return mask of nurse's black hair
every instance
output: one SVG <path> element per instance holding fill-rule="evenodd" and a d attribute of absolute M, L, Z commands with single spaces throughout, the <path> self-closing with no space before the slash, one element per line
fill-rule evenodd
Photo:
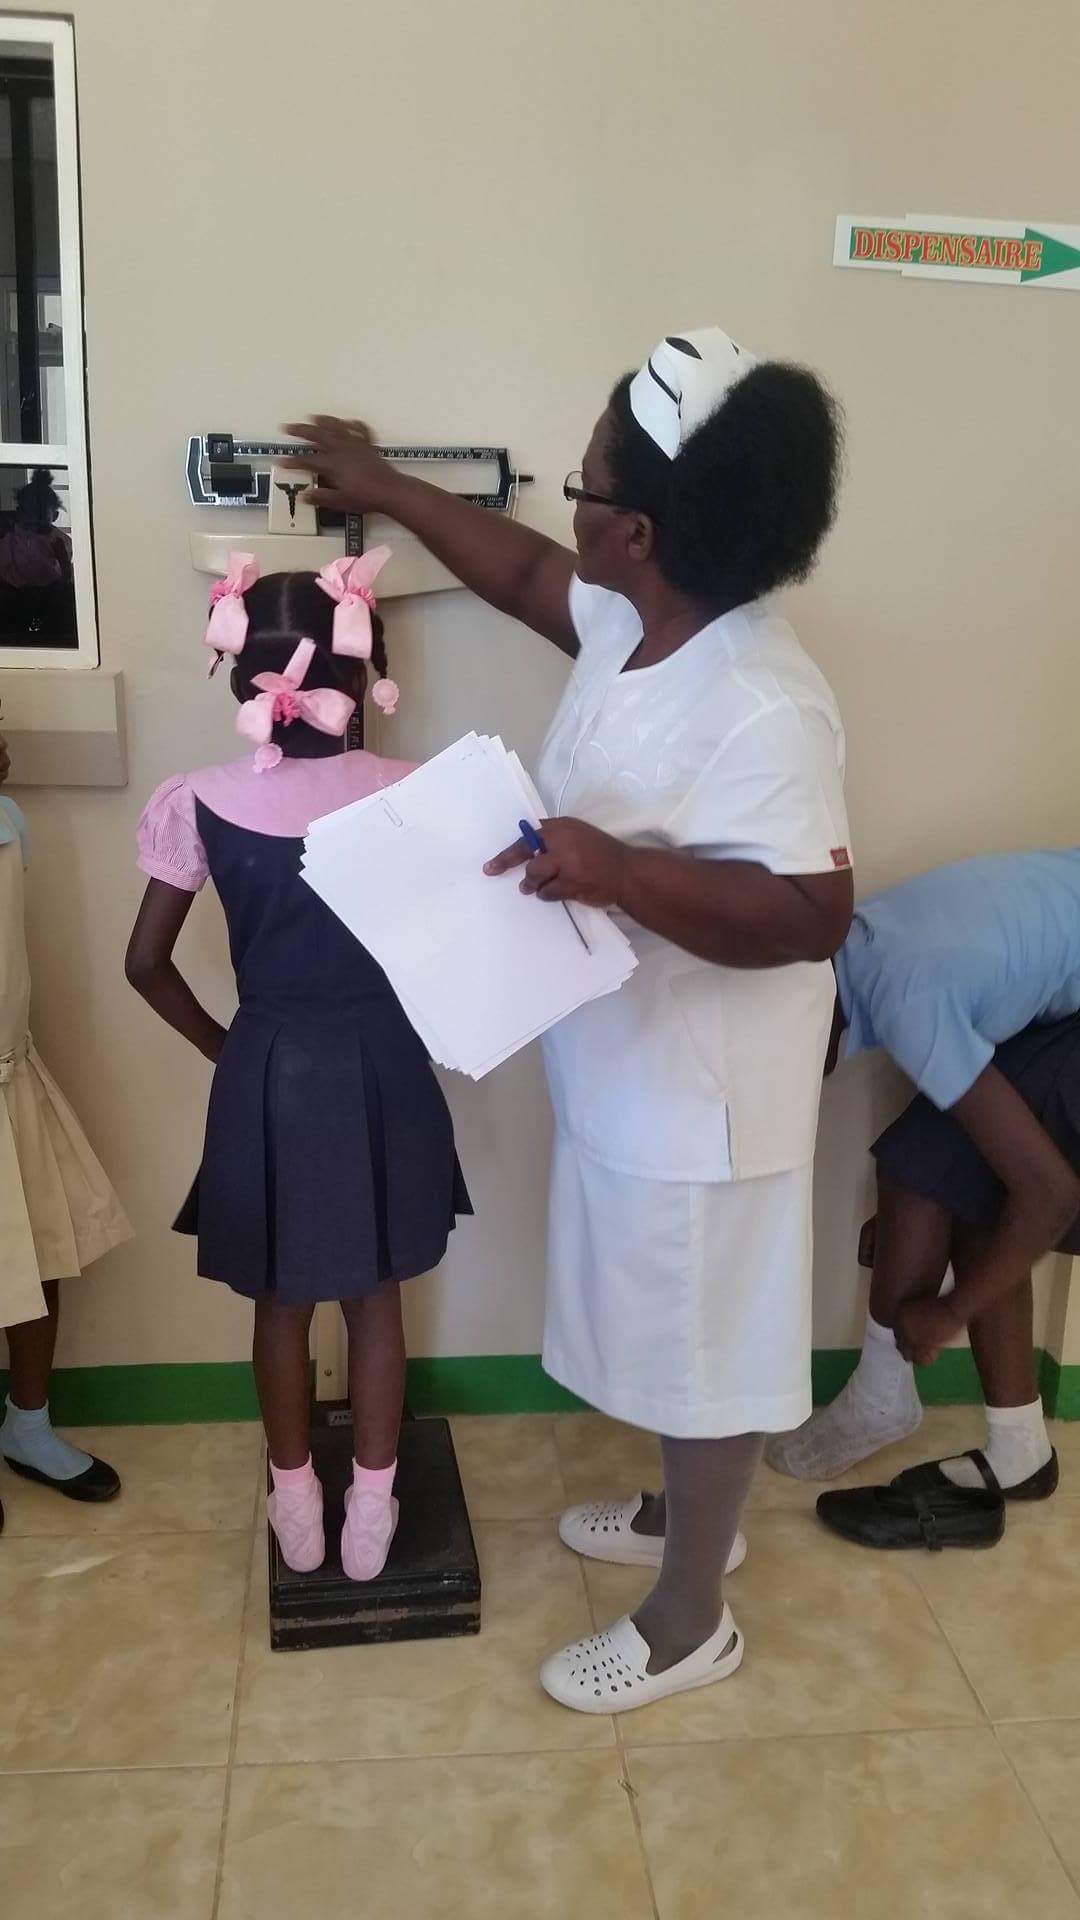
<path fill-rule="evenodd" d="M 614 495 L 647 515 L 657 527 L 657 561 L 668 583 L 698 602 L 730 609 L 808 575 L 836 513 L 842 450 L 842 415 L 838 404 L 810 370 L 778 362 L 764 362 L 745 375 L 670 461 L 637 422 L 630 408 L 630 374 L 618 382 L 609 401 L 613 427 L 606 450 Z"/>
<path fill-rule="evenodd" d="M 364 664 L 349 656 L 334 655 L 331 650 L 334 601 L 318 586 L 315 572 L 282 572 L 261 577 L 243 596 L 249 622 L 245 645 L 234 663 L 231 685 L 238 700 L 249 700 L 257 690 L 253 685 L 255 674 L 283 671 L 301 639 L 308 638 L 315 642 L 316 651 L 304 680 L 305 689 L 328 687 L 354 694 L 358 668 Z M 388 671 L 383 622 L 377 613 L 372 614 L 373 647 L 371 664 L 377 677 L 385 677 Z"/>

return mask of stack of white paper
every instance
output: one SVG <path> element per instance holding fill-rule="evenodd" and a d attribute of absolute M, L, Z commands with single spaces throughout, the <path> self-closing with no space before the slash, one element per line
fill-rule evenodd
<path fill-rule="evenodd" d="M 500 739 L 469 734 L 397 784 L 312 823 L 305 845 L 303 878 L 383 967 L 433 1061 L 479 1078 L 580 1006 L 621 986 L 638 963 L 629 943 L 604 912 L 575 903 L 570 910 L 520 893 L 521 869 L 495 879 L 483 873 L 483 863 L 519 837 L 519 820 L 540 821 L 543 806 L 517 755 L 507 751 Z"/>

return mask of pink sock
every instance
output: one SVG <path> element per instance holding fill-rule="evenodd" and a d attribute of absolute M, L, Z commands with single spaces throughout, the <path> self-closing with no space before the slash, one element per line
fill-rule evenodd
<path fill-rule="evenodd" d="M 267 1501 L 268 1517 L 287 1565 L 294 1571 L 309 1572 L 320 1566 L 325 1556 L 322 1489 L 309 1455 L 307 1462 L 298 1469 L 281 1469 L 270 1462 L 274 1490 Z"/>
<path fill-rule="evenodd" d="M 392 1491 L 397 1470 L 396 1460 L 386 1469 L 366 1469 L 353 1459 L 353 1485 L 357 1493 L 374 1493 L 388 1499 Z"/>
<path fill-rule="evenodd" d="M 292 1469 L 279 1468 L 271 1460 L 270 1468 L 274 1489 L 284 1493 L 298 1491 L 309 1485 L 310 1481 L 315 1478 L 311 1454 L 300 1468 Z"/>
<path fill-rule="evenodd" d="M 373 1581 L 383 1571 L 397 1525 L 399 1506 L 391 1494 L 398 1462 L 385 1469 L 374 1470 L 362 1468 L 354 1459 L 352 1485 L 345 1494 L 345 1521 L 341 1543 L 342 1566 L 348 1578 L 359 1581 Z"/>

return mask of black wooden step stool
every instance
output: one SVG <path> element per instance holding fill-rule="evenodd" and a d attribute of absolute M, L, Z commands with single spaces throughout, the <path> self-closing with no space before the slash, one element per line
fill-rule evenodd
<path fill-rule="evenodd" d="M 383 1574 L 373 1583 L 356 1583 L 343 1574 L 339 1552 L 344 1493 L 352 1478 L 352 1431 L 347 1407 L 316 1408 L 311 1441 L 314 1467 L 324 1486 L 327 1554 L 321 1570 L 301 1575 L 286 1567 L 269 1526 L 270 1643 L 273 1650 L 296 1650 L 472 1634 L 480 1631 L 481 1585 L 477 1557 L 448 1421 L 437 1417 L 406 1419 L 401 1433 L 395 1493 L 400 1502 L 400 1523 Z"/>

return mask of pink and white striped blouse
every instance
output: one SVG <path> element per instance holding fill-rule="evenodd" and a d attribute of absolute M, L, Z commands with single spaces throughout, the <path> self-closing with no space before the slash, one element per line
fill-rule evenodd
<path fill-rule="evenodd" d="M 208 878 L 207 859 L 197 828 L 196 799 L 230 824 L 273 837 L 298 838 L 306 834 L 311 821 L 393 784 L 414 770 L 414 763 L 381 758 L 363 750 L 314 759 L 285 759 L 269 773 L 256 773 L 252 757 L 169 779 L 158 788 L 146 806 L 138 827 L 138 867 L 149 876 L 186 891 L 199 892 Z"/>

